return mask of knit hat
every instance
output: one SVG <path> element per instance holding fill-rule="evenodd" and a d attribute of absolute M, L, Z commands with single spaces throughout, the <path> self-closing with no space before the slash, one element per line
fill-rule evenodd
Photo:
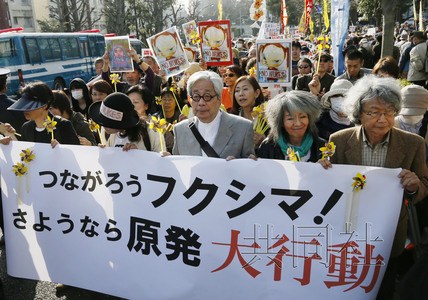
<path fill-rule="evenodd" d="M 131 128 L 135 126 L 140 122 L 139 117 L 129 97 L 122 93 L 116 92 L 109 95 L 102 101 L 96 102 L 92 104 L 89 108 L 88 113 L 91 119 L 98 124 L 108 128 L 117 129 L 126 129 Z"/>
<path fill-rule="evenodd" d="M 428 108 L 428 91 L 421 86 L 417 85 L 408 85 L 401 89 L 402 101 L 402 108 L 400 112 L 401 115 L 413 116 L 417 116 L 424 115 Z"/>

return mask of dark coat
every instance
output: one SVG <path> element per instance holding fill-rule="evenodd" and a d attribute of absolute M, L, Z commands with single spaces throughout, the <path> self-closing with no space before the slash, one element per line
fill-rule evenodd
<path fill-rule="evenodd" d="M 10 98 L 6 95 L 4 94 L 0 94 L 0 122 L 4 123 L 8 123 L 11 124 L 14 129 L 19 133 L 21 132 L 21 128 L 22 126 L 26 121 L 26 120 L 23 113 L 24 112 L 7 110 L 8 107 L 12 105 L 12 104 L 16 102 Z"/>
<path fill-rule="evenodd" d="M 74 129 L 70 121 L 60 117 L 50 115 L 57 123 L 54 132 L 54 138 L 61 144 L 80 145 L 80 142 Z M 41 133 L 36 133 L 36 123 L 33 121 L 27 121 L 22 127 L 22 140 L 25 141 L 44 143 L 51 143 L 51 134 L 45 130 Z"/>
<path fill-rule="evenodd" d="M 285 157 L 281 150 L 279 146 L 272 138 L 268 137 L 261 144 L 257 152 L 257 156 L 260 158 L 274 159 L 283 160 L 286 158 Z M 311 147 L 311 153 L 308 162 L 317 162 L 321 158 L 322 154 L 319 148 L 325 146 L 326 140 L 322 139 L 323 138 L 316 137 Z"/>
<path fill-rule="evenodd" d="M 425 142 L 421 137 L 396 128 L 391 128 L 390 140 L 384 168 L 401 168 L 409 170 L 416 173 L 420 180 L 418 192 L 414 196 L 413 201 L 420 201 L 428 194 L 428 171 L 425 162 Z M 335 153 L 331 158 L 331 163 L 336 164 L 362 165 L 362 149 L 363 141 L 362 132 L 363 128 L 359 126 L 336 132 L 330 136 L 330 141 L 333 141 L 336 147 Z M 391 253 L 391 258 L 397 257 L 404 249 L 407 233 L 408 213 L 403 201 Z"/>

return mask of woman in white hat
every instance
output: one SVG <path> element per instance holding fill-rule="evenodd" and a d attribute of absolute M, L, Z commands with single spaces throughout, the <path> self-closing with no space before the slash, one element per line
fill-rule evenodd
<path fill-rule="evenodd" d="M 325 111 L 322 113 L 317 125 L 319 132 L 319 136 L 324 139 L 328 140 L 330 135 L 331 134 L 342 129 L 348 128 L 354 126 L 344 112 L 343 105 L 344 100 L 348 91 L 353 85 L 351 82 L 345 79 L 338 79 L 340 80 L 335 80 L 331 87 L 329 92 L 325 93 L 321 99 L 321 103 Z"/>
<path fill-rule="evenodd" d="M 408 85 L 401 89 L 402 103 L 402 108 L 396 118 L 393 126 L 409 132 L 417 134 L 423 137 L 425 140 L 426 145 L 428 145 L 428 135 L 427 131 L 428 123 L 428 115 L 427 111 L 428 107 L 428 91 L 422 87 L 417 85 Z M 427 161 L 428 163 L 428 156 Z"/>

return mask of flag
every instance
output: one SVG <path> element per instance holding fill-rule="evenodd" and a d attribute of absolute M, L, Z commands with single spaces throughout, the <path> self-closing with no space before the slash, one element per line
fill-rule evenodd
<path fill-rule="evenodd" d="M 306 16 L 306 10 L 305 10 L 302 15 L 300 20 L 298 28 L 299 32 L 305 34 L 306 30 L 305 24 Z"/>
<path fill-rule="evenodd" d="M 350 0 L 332 0 L 331 5 L 331 28 L 336 29 L 331 31 L 331 36 L 332 42 L 331 46 L 332 50 L 335 74 L 337 76 L 341 75 L 344 71 L 344 58 L 342 52 L 348 30 L 348 24 L 350 4 Z"/>
<path fill-rule="evenodd" d="M 285 33 L 285 29 L 287 25 L 288 21 L 288 15 L 285 0 L 282 0 L 281 11 L 281 31 L 284 35 Z"/>
<path fill-rule="evenodd" d="M 330 22 L 328 14 L 328 7 L 327 0 L 323 0 L 323 16 L 325 28 L 325 30 L 326 34 L 330 26 Z"/>
<path fill-rule="evenodd" d="M 312 8 L 313 6 L 313 0 L 306 0 L 305 3 L 305 18 L 306 16 L 305 23 L 305 29 L 308 28 L 310 21 Z"/>

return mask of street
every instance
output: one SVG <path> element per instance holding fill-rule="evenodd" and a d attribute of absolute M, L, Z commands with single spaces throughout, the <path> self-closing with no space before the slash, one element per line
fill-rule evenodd
<path fill-rule="evenodd" d="M 9 300 L 30 300 L 34 299 L 43 300 L 64 299 L 73 300 L 119 300 L 120 298 L 82 289 L 66 286 L 57 291 L 56 286 L 58 284 L 47 282 L 30 280 L 12 277 L 7 275 L 6 268 L 6 261 L 5 246 L 4 244 L 0 246 L 0 275 L 3 285 L 4 297 L 0 299 Z"/>

